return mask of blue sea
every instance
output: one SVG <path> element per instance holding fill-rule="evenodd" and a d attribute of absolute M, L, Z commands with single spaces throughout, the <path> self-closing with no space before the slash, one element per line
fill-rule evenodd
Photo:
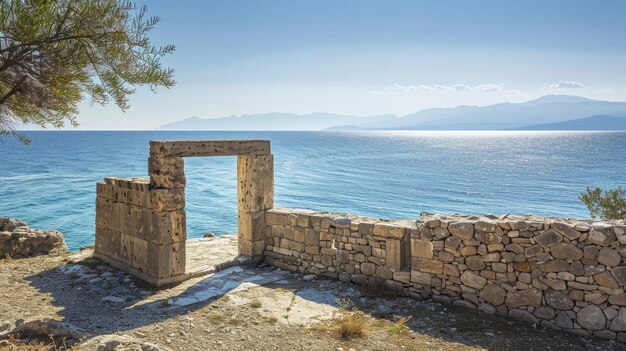
<path fill-rule="evenodd" d="M 0 216 L 21 218 L 35 228 L 57 229 L 63 232 L 71 249 L 94 243 L 95 184 L 107 176 L 128 177 L 147 176 L 148 140 L 195 139 L 269 139 L 275 159 L 275 206 L 307 208 L 385 218 L 418 218 L 421 211 L 472 214 L 530 213 L 547 216 L 588 217 L 588 212 L 577 196 L 588 186 L 613 187 L 626 185 L 626 133 L 566 132 L 232 132 L 182 132 L 148 131 L 126 132 L 42 131 L 27 133 L 33 144 L 25 146 L 11 139 L 0 141 Z M 236 157 L 201 158 L 186 158 L 188 237 L 198 237 L 209 230 L 217 234 L 236 232 Z"/>

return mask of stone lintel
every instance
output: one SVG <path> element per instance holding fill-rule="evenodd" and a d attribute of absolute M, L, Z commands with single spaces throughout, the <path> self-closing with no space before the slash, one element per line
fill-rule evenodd
<path fill-rule="evenodd" d="M 218 156 L 253 155 L 261 155 L 270 154 L 270 144 L 269 140 L 175 140 L 171 141 L 150 141 L 150 155 L 156 157 L 187 157 L 210 156 Z"/>

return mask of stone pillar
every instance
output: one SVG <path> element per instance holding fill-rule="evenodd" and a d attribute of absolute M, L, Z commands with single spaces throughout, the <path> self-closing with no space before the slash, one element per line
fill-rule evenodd
<path fill-rule="evenodd" d="M 182 157 L 165 156 L 151 152 L 148 162 L 148 171 L 150 178 L 150 195 L 152 211 L 151 230 L 153 234 L 148 243 L 147 273 L 153 277 L 158 283 L 163 282 L 167 283 L 182 280 L 185 273 L 186 255 L 186 224 L 185 201 L 185 189 L 186 181 L 184 173 L 184 162 Z"/>
<path fill-rule="evenodd" d="M 274 180 L 273 155 L 268 154 L 264 155 L 238 155 L 237 165 L 238 221 L 238 249 L 240 255 L 251 256 L 255 262 L 262 260 L 265 243 L 266 229 L 264 211 L 273 208 L 274 196 Z"/>

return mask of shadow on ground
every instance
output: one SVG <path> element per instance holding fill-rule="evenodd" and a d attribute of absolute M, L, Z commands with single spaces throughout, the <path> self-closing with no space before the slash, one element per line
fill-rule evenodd
<path fill-rule="evenodd" d="M 403 338 L 407 349 L 424 350 L 442 347 L 437 343 L 443 342 L 447 349 L 540 350 L 626 350 L 625 344 L 594 338 L 577 336 L 558 331 L 547 330 L 511 321 L 504 318 L 458 307 L 384 294 L 378 291 L 335 281 L 302 279 L 301 275 L 278 270 L 268 267 L 247 268 L 235 267 L 206 277 L 193 279 L 173 288 L 155 291 L 92 258 L 80 264 L 66 264 L 26 277 L 29 284 L 40 292 L 50 294 L 54 305 L 62 308 L 58 313 L 65 321 L 85 330 L 91 336 L 126 332 L 206 310 L 213 314 L 220 313 L 220 306 L 243 304 L 258 298 L 266 306 L 258 311 L 277 315 L 274 319 L 285 324 L 284 328 L 292 327 L 301 330 L 313 323 L 331 323 L 336 314 L 351 310 L 360 311 L 374 319 L 373 323 L 381 328 L 381 336 L 396 321 L 404 318 L 408 319 L 407 327 L 412 331 Z M 276 342 L 281 342 L 280 336 L 267 335 L 268 339 L 276 336 Z M 229 296 L 245 295 L 244 297 L 222 298 L 225 294 Z M 300 300 L 304 301 L 299 309 L 294 307 Z M 322 332 L 320 338 L 334 337 Z M 257 312 L 249 310 L 250 317 Z M 306 318 L 297 318 L 299 312 Z"/>

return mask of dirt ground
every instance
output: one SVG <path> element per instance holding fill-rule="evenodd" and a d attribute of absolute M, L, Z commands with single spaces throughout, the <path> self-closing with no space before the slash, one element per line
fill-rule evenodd
<path fill-rule="evenodd" d="M 84 330 L 85 338 L 73 347 L 80 349 L 91 338 L 104 335 L 124 335 L 158 345 L 161 349 L 186 350 L 421 350 L 626 350 L 626 345 L 612 341 L 578 336 L 519 323 L 473 310 L 388 295 L 380 298 L 381 292 L 362 289 L 358 286 L 281 271 L 271 267 L 235 268 L 191 280 L 171 289 L 154 291 L 128 276 L 92 259 L 74 263 L 66 257 L 39 257 L 17 260 L 0 260 L 0 323 L 37 319 L 47 317 L 64 321 Z M 2 341 L 0 348 L 13 350 L 24 349 L 24 343 Z"/>

